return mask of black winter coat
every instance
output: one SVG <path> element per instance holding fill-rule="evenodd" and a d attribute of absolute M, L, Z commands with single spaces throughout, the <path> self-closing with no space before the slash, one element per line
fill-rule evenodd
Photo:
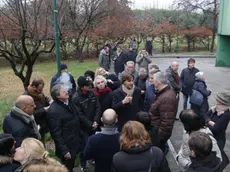
<path fill-rule="evenodd" d="M 51 105 L 47 112 L 47 120 L 51 135 L 55 143 L 56 153 L 56 154 L 59 158 L 63 158 L 65 154 L 69 152 L 78 150 L 80 142 L 79 138 L 80 134 L 80 124 L 78 115 L 71 102 L 70 101 L 68 105 L 66 105 L 62 102 L 55 100 Z"/>
<path fill-rule="evenodd" d="M 126 58 L 125 63 L 129 61 L 134 61 L 132 62 L 136 63 L 137 52 L 133 50 L 134 51 L 128 51 L 126 54 Z"/>
<path fill-rule="evenodd" d="M 171 67 L 169 67 L 166 71 L 168 82 L 168 83 L 173 90 L 178 94 L 180 93 L 181 89 L 180 83 L 177 83 L 177 78 L 179 82 L 179 77 L 178 72 L 176 73 L 173 71 Z"/>
<path fill-rule="evenodd" d="M 172 172 L 169 168 L 168 163 L 164 155 L 164 154 L 159 148 L 155 147 L 151 147 L 150 145 L 147 145 L 141 148 L 140 147 L 132 148 L 131 150 L 123 151 L 123 150 L 115 154 L 113 158 L 112 172 L 148 172 L 150 167 L 151 168 L 151 172 Z M 149 150 L 152 149 L 152 152 Z"/>
<path fill-rule="evenodd" d="M 191 164 L 187 171 L 185 172 L 221 172 L 220 168 L 221 164 L 220 158 L 216 157 L 216 153 L 214 152 L 212 153 L 208 156 L 204 158 L 191 158 L 192 163 Z"/>
<path fill-rule="evenodd" d="M 123 91 L 121 87 L 120 87 L 112 93 L 113 95 L 112 103 L 112 107 L 116 112 L 118 115 L 118 131 L 122 131 L 121 130 L 124 124 L 130 120 L 137 120 L 136 114 L 140 111 L 141 111 L 143 105 L 143 101 L 141 97 L 141 91 L 140 89 L 135 87 L 133 94 L 133 96 L 132 103 L 126 104 L 122 104 L 122 100 L 126 97 L 126 93 Z"/>
<path fill-rule="evenodd" d="M 107 83 L 107 87 L 108 87 L 113 91 L 120 87 L 120 81 L 116 75 L 114 74 L 109 74 L 106 78 L 108 81 L 109 79 L 113 81 L 113 84 L 108 82 Z"/>
<path fill-rule="evenodd" d="M 16 148 L 21 146 L 22 141 L 26 138 L 28 138 L 30 137 L 38 139 L 36 134 L 34 130 L 33 131 L 33 127 L 32 123 L 27 124 L 27 123 L 24 122 L 24 120 L 17 116 L 12 112 L 11 112 L 5 116 L 3 123 L 3 129 L 4 133 L 10 134 L 14 137 L 16 142 L 15 146 Z"/>
<path fill-rule="evenodd" d="M 206 85 L 205 81 L 204 81 L 197 79 L 194 84 L 193 87 L 193 89 L 199 91 L 203 96 L 203 102 L 201 106 L 196 106 L 198 105 L 191 104 L 191 109 L 193 109 L 197 114 L 202 116 L 203 118 L 209 109 L 208 96 L 212 95 L 211 94 L 211 91 L 207 89 L 207 85 Z"/>
<path fill-rule="evenodd" d="M 99 125 L 101 113 L 101 106 L 98 99 L 92 90 L 86 95 L 83 94 L 80 88 L 79 87 L 74 95 L 73 94 L 72 101 L 79 114 L 79 116 L 81 124 L 81 129 L 86 132 L 91 132 L 92 126 L 95 120 Z"/>
<path fill-rule="evenodd" d="M 187 67 L 188 68 L 183 69 L 180 76 L 180 82 L 182 89 L 182 93 L 186 95 L 191 95 L 192 93 L 192 89 L 195 82 L 196 77 L 195 76 L 196 73 L 200 71 L 196 68 L 191 69 Z"/>
<path fill-rule="evenodd" d="M 114 65 L 114 69 L 116 74 L 120 73 L 124 71 L 124 67 L 126 59 L 126 57 L 125 53 L 121 52 L 119 56 L 118 57 L 117 52 L 115 52 L 113 57 Z"/>
<path fill-rule="evenodd" d="M 206 120 L 207 122 L 211 120 L 211 121 L 215 122 L 215 125 L 213 126 L 208 125 L 210 126 L 208 126 L 209 128 L 212 132 L 214 136 L 217 141 L 217 142 L 221 140 L 226 140 L 226 132 L 230 119 L 230 110 L 225 111 L 223 114 L 219 115 L 217 115 L 217 112 L 213 113 L 210 109 L 206 115 Z"/>

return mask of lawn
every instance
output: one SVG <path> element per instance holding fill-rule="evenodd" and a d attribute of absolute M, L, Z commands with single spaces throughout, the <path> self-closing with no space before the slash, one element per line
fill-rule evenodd
<path fill-rule="evenodd" d="M 14 103 L 15 99 L 24 92 L 23 86 L 21 80 L 17 77 L 14 74 L 12 70 L 9 66 L 5 67 L 0 68 L 0 133 L 2 133 L 2 120 L 4 117 L 4 115 L 10 111 L 10 109 Z M 32 78 L 37 77 L 41 77 L 45 82 L 45 87 L 44 91 L 47 96 L 49 96 L 49 92 L 50 82 L 51 78 L 56 74 L 57 67 L 56 66 L 56 62 L 42 62 L 44 63 L 39 63 L 34 66 L 34 70 Z M 82 63 L 81 63 L 74 61 L 63 61 L 63 63 L 67 64 L 69 72 L 74 76 L 74 77 L 76 81 L 79 76 L 83 75 L 86 70 L 91 70 L 95 71 L 98 65 L 96 60 L 89 60 Z"/>

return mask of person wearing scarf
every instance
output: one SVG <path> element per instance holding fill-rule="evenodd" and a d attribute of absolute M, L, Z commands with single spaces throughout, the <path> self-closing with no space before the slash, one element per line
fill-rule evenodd
<path fill-rule="evenodd" d="M 94 81 L 94 94 L 98 97 L 101 107 L 101 116 L 105 110 L 111 107 L 112 101 L 111 103 L 110 93 L 113 91 L 108 87 L 107 86 L 107 81 L 102 75 L 98 75 L 98 77 L 97 75 Z"/>
<path fill-rule="evenodd" d="M 134 76 L 130 73 L 124 71 L 124 72 L 121 73 L 121 83 L 122 83 L 121 87 L 116 90 L 111 94 L 113 94 L 112 103 L 112 109 L 114 109 L 118 115 L 118 131 L 121 131 L 123 126 L 127 121 L 132 120 L 136 121 L 138 119 L 137 118 L 136 114 L 141 111 L 141 110 L 143 106 L 143 101 L 141 95 L 141 90 L 134 85 Z"/>
<path fill-rule="evenodd" d="M 83 155 L 83 153 L 85 146 L 87 140 L 90 135 L 94 134 L 97 129 L 98 129 L 98 125 L 100 120 L 101 112 L 101 107 L 100 103 L 98 99 L 91 88 L 91 81 L 87 78 L 83 76 L 80 76 L 77 81 L 78 84 L 78 88 L 72 98 L 72 103 L 73 101 L 74 106 L 79 114 L 80 121 L 81 125 L 81 130 L 83 131 L 82 135 L 81 150 L 80 157 L 81 171 L 84 171 L 86 167 L 86 161 Z"/>
<path fill-rule="evenodd" d="M 21 95 L 16 101 L 15 106 L 12 108 L 10 113 L 6 115 L 6 116 L 3 122 L 3 129 L 4 133 L 12 134 L 16 141 L 15 148 L 19 147 L 24 139 L 30 137 L 38 139 L 41 139 L 41 136 L 39 132 L 39 128 L 36 123 L 34 119 L 34 115 L 33 114 L 35 106 L 33 99 L 33 98 L 27 95 Z"/>
<path fill-rule="evenodd" d="M 224 149 L 226 141 L 226 132 L 230 119 L 230 95 L 229 91 L 225 91 L 223 92 L 217 93 L 216 98 L 216 105 L 212 107 L 211 108 L 205 116 L 205 120 L 209 128 L 212 132 L 214 136 L 215 140 L 216 139 L 222 155 L 223 160 L 222 167 L 222 171 L 229 163 L 229 159 L 224 151 Z"/>
<path fill-rule="evenodd" d="M 41 127 L 39 131 L 41 136 L 41 140 L 45 145 L 45 133 L 46 135 L 49 131 L 47 124 L 46 115 L 46 108 L 50 105 L 49 102 L 50 101 L 49 98 L 44 95 L 43 91 L 45 83 L 44 82 L 41 78 L 34 78 L 30 84 L 27 88 L 27 89 L 24 93 L 24 95 L 28 95 L 32 97 L 36 106 L 33 113 L 36 123 Z"/>

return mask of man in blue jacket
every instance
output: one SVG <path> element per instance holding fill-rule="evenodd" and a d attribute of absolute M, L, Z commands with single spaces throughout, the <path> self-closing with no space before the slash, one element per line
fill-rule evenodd
<path fill-rule="evenodd" d="M 92 159 L 96 160 L 95 161 L 95 172 L 107 172 L 111 171 L 112 160 L 114 155 L 114 154 L 118 152 L 120 148 L 119 139 L 119 134 L 117 129 L 115 126 L 118 121 L 116 112 L 112 109 L 107 109 L 103 114 L 101 120 L 103 123 L 104 127 L 101 127 L 101 132 L 96 134 L 89 137 L 84 152 L 84 156 L 87 160 Z"/>

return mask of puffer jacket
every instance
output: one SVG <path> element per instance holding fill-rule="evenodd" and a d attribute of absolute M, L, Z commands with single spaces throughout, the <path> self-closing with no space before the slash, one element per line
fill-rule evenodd
<path fill-rule="evenodd" d="M 100 67 L 104 68 L 107 72 L 108 71 L 110 67 L 110 64 L 109 53 L 106 53 L 104 49 L 102 49 L 99 56 L 99 61 L 98 62 Z"/>
<path fill-rule="evenodd" d="M 57 100 L 54 100 L 47 112 L 47 120 L 51 135 L 55 143 L 56 153 L 56 154 L 59 158 L 63 158 L 65 154 L 72 151 L 76 151 L 79 147 L 80 141 L 79 137 L 80 135 L 80 128 L 79 115 L 75 109 L 70 101 L 68 105 L 66 105 L 62 102 Z"/>
<path fill-rule="evenodd" d="M 98 99 L 95 95 L 93 91 L 91 90 L 87 95 L 83 94 L 80 88 L 79 87 L 74 95 L 73 94 L 72 101 L 79 114 L 79 116 L 81 124 L 81 128 L 82 130 L 87 132 L 91 132 L 94 121 L 98 123 L 99 125 L 101 113 L 101 106 Z"/>
<path fill-rule="evenodd" d="M 178 163 L 181 170 L 182 171 L 186 171 L 189 167 L 191 164 L 191 158 L 190 160 L 191 151 L 188 144 L 189 136 L 190 136 L 184 129 L 183 137 L 183 141 L 180 149 L 178 153 L 177 158 Z M 198 131 L 201 132 L 205 133 L 209 135 L 212 141 L 213 146 L 212 151 L 215 152 L 216 152 L 217 157 L 221 159 L 222 162 L 222 158 L 220 150 L 217 144 L 217 142 L 213 136 L 213 135 L 209 128 L 203 128 Z"/>
<path fill-rule="evenodd" d="M 151 120 L 151 124 L 157 127 L 158 127 L 158 140 L 167 141 L 170 137 L 171 136 L 174 123 L 176 115 L 177 109 L 177 104 L 176 93 L 168 86 L 167 86 L 161 90 L 157 92 L 156 91 L 156 96 L 157 96 L 155 101 L 151 106 L 149 113 Z"/>

